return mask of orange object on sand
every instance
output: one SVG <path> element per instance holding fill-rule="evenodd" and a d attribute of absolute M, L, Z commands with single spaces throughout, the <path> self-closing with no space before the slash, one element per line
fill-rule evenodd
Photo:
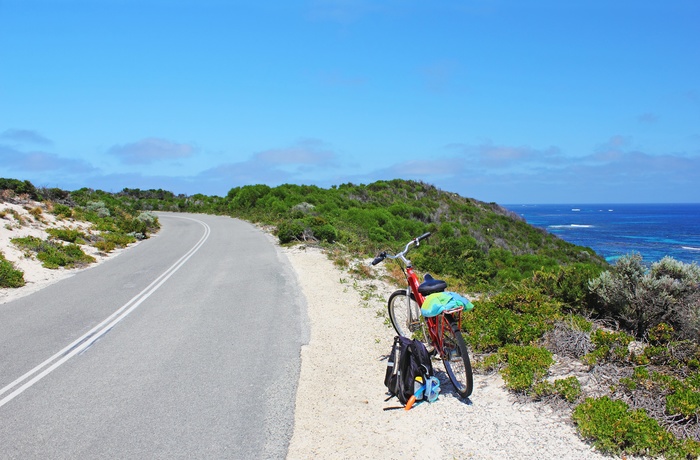
<path fill-rule="evenodd" d="M 406 410 L 410 410 L 414 403 L 415 403 L 416 399 L 415 395 L 412 395 L 407 402 L 407 403 L 404 408 Z"/>

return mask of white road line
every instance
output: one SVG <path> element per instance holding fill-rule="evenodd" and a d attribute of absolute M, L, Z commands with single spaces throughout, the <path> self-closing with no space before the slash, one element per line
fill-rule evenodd
<path fill-rule="evenodd" d="M 75 355 L 85 350 L 127 316 L 159 288 L 197 252 L 208 238 L 211 232 L 209 226 L 200 220 L 179 216 L 174 217 L 195 221 L 203 226 L 205 231 L 198 243 L 148 286 L 128 302 L 99 324 L 82 336 L 39 365 L 0 390 L 0 397 L 17 386 L 16 389 L 0 400 L 0 408 L 29 388 Z"/>

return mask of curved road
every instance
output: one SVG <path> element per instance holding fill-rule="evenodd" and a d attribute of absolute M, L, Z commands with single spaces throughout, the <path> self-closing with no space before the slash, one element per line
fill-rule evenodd
<path fill-rule="evenodd" d="M 160 233 L 100 265 L 0 307 L 0 458 L 284 458 L 292 432 L 296 389 L 299 374 L 301 345 L 308 341 L 303 299 L 290 266 L 264 234 L 246 222 L 208 215 L 160 214 Z"/>

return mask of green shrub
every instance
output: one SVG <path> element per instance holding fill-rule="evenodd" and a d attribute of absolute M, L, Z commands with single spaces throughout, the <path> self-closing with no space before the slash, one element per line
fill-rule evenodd
<path fill-rule="evenodd" d="M 69 229 L 65 228 L 61 229 L 53 228 L 49 228 L 45 230 L 52 237 L 56 239 L 72 243 L 80 242 L 82 244 L 87 239 L 86 235 L 78 230 Z"/>
<path fill-rule="evenodd" d="M 125 247 L 132 243 L 136 242 L 136 238 L 132 235 L 126 234 L 119 232 L 106 232 L 101 235 L 104 240 L 109 243 L 113 243 L 117 247 Z"/>
<path fill-rule="evenodd" d="M 313 233 L 316 238 L 320 241 L 324 241 L 329 243 L 333 243 L 337 238 L 337 231 L 333 225 L 329 224 L 325 224 L 313 229 Z"/>
<path fill-rule="evenodd" d="M 53 214 L 60 218 L 70 218 L 73 216 L 73 212 L 72 208 L 66 205 L 57 203 L 53 205 L 52 215 Z"/>
<path fill-rule="evenodd" d="M 463 315 L 463 322 L 466 339 L 477 352 L 493 351 L 507 344 L 515 344 L 528 345 L 540 339 L 544 333 L 552 329 L 556 320 L 560 317 L 560 304 L 536 290 L 522 287 L 514 290 L 501 293 L 485 300 L 475 302 L 475 308 L 467 315 Z"/>
<path fill-rule="evenodd" d="M 40 198 L 37 191 L 35 187 L 31 182 L 27 180 L 21 181 L 16 179 L 4 178 L 0 178 L 0 190 L 12 190 L 15 194 L 19 195 L 26 194 L 32 199 L 38 201 Z"/>
<path fill-rule="evenodd" d="M 579 380 L 574 376 L 562 379 L 558 379 L 554 381 L 554 388 L 557 394 L 567 401 L 571 403 L 575 402 L 581 394 L 581 385 Z"/>
<path fill-rule="evenodd" d="M 581 395 L 581 386 L 579 380 L 574 376 L 572 376 L 567 378 L 554 380 L 554 382 L 543 380 L 534 384 L 531 389 L 533 397 L 540 398 L 547 396 L 555 395 L 573 404 Z"/>
<path fill-rule="evenodd" d="M 673 337 L 673 333 L 674 331 L 673 327 L 665 323 L 659 323 L 659 324 L 651 328 L 647 332 L 647 337 L 651 345 L 661 346 L 666 345 L 670 342 Z"/>
<path fill-rule="evenodd" d="M 506 387 L 515 391 L 525 392 L 543 379 L 546 375 L 549 368 L 554 362 L 551 352 L 542 347 L 530 346 L 508 345 L 498 350 L 506 364 L 501 373 L 506 384 Z"/>
<path fill-rule="evenodd" d="M 303 239 L 303 235 L 305 228 L 305 224 L 300 220 L 294 220 L 290 221 L 283 221 L 278 224 L 277 229 L 277 235 L 279 240 L 281 244 L 285 244 L 290 243 L 293 241 L 298 241 Z"/>
<path fill-rule="evenodd" d="M 550 396 L 555 394 L 555 388 L 553 383 L 547 380 L 543 380 L 534 384 L 531 389 L 531 395 L 536 399 L 540 399 L 545 397 Z"/>
<path fill-rule="evenodd" d="M 45 268 L 55 269 L 60 267 L 64 267 L 68 268 L 95 262 L 94 257 L 85 254 L 79 246 L 75 244 L 64 245 L 54 242 L 40 239 L 36 237 L 28 236 L 30 237 L 16 238 L 11 240 L 12 243 L 25 250 L 35 253 L 38 260 L 40 260 Z"/>
<path fill-rule="evenodd" d="M 587 263 L 579 262 L 568 265 L 560 265 L 555 270 L 545 271 L 536 271 L 531 279 L 527 283 L 537 288 L 541 289 L 544 293 L 561 302 L 573 311 L 579 311 L 586 308 L 590 302 L 589 282 L 599 276 L 603 270 L 600 265 L 593 263 Z"/>
<path fill-rule="evenodd" d="M 667 395 L 666 400 L 666 409 L 668 414 L 681 414 L 684 418 L 697 417 L 700 413 L 700 393 L 687 388 L 679 390 L 674 393 Z"/>
<path fill-rule="evenodd" d="M 105 253 L 108 253 L 112 251 L 116 248 L 116 244 L 112 241 L 108 241 L 102 240 L 103 241 L 98 241 L 94 243 L 94 246 L 99 250 Z"/>
<path fill-rule="evenodd" d="M 676 451 L 677 453 L 683 449 L 683 443 L 677 439 L 664 429 L 642 409 L 630 411 L 626 403 L 605 396 L 600 398 L 588 398 L 574 410 L 573 417 L 582 436 L 592 440 L 595 447 L 603 452 L 615 454 L 625 453 L 634 455 L 657 456 L 667 451 Z"/>
<path fill-rule="evenodd" d="M 6 259 L 0 251 L 0 288 L 17 288 L 25 285 L 25 281 L 21 270 L 17 270 L 11 262 Z"/>
<path fill-rule="evenodd" d="M 603 329 L 596 329 L 591 335 L 591 340 L 595 348 L 592 352 L 584 356 L 582 360 L 589 365 L 601 364 L 605 362 L 621 362 L 626 361 L 630 354 L 628 348 L 629 344 L 635 339 L 623 331 L 607 331 Z"/>

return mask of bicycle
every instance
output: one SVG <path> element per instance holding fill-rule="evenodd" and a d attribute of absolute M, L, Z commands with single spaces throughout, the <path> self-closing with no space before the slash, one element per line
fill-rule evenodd
<path fill-rule="evenodd" d="M 473 375 L 467 347 L 462 335 L 461 320 L 462 307 L 455 308 L 432 317 L 425 317 L 422 313 L 421 307 L 428 295 L 445 291 L 447 287 L 446 281 L 435 279 L 429 274 L 424 275 L 424 281 L 420 283 L 411 262 L 406 256 L 412 245 L 419 246 L 421 241 L 429 237 L 432 233 L 428 232 L 406 243 L 404 250 L 394 255 L 382 251 L 370 264 L 376 265 L 388 258 L 397 261 L 407 281 L 407 287 L 396 291 L 391 294 L 388 301 L 388 311 L 392 324 L 398 335 L 412 339 L 417 338 L 433 346 L 433 353 L 441 359 L 449 378 L 460 396 L 466 398 L 471 395 L 473 388 Z"/>

